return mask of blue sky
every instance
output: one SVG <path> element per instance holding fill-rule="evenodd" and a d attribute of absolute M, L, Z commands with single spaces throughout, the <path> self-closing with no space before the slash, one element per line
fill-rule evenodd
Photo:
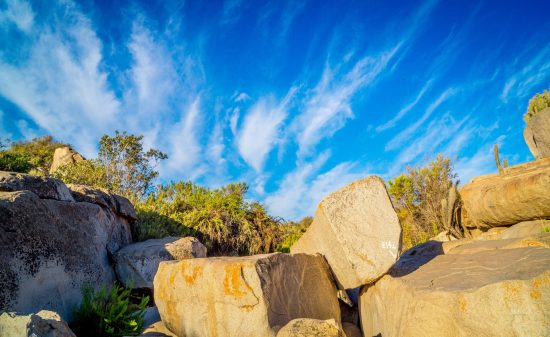
<path fill-rule="evenodd" d="M 0 136 L 18 140 L 48 134 L 70 143 L 86 156 L 95 156 L 99 137 L 118 129 L 144 135 L 146 144 L 160 149 L 171 157 L 160 166 L 162 181 L 189 179 L 212 187 L 238 180 L 251 184 L 250 196 L 265 203 L 274 214 L 293 220 L 312 213 L 321 196 L 359 177 L 374 174 L 389 178 L 403 172 L 406 166 L 422 164 L 439 152 L 455 158 L 455 167 L 463 183 L 476 175 L 496 171 L 491 147 L 498 142 L 503 157 L 513 164 L 533 160 L 523 140 L 523 114 L 530 96 L 550 87 L 550 1 L 252 1 L 238 0 L 216 1 L 44 1 L 0 0 Z"/>

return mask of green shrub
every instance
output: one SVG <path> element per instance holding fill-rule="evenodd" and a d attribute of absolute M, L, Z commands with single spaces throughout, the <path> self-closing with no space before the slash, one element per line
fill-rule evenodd
<path fill-rule="evenodd" d="M 53 172 L 52 176 L 63 181 L 67 184 L 77 184 L 91 186 L 98 188 L 109 189 L 105 170 L 96 160 L 83 160 L 85 161 L 80 161 L 73 164 L 63 165 Z"/>
<path fill-rule="evenodd" d="M 242 183 L 229 185 L 215 189 L 211 189 L 188 182 L 178 182 L 163 186 L 158 186 L 156 190 L 135 206 L 139 215 L 135 227 L 136 234 L 135 239 L 140 241 L 152 238 L 157 238 L 167 235 L 192 235 L 197 237 L 206 245 L 211 255 L 243 255 L 273 252 L 280 242 L 283 232 L 280 225 L 281 220 L 269 215 L 263 206 L 256 202 L 247 201 L 244 196 L 248 189 L 247 185 Z"/>
<path fill-rule="evenodd" d="M 404 250 L 424 242 L 445 229 L 445 223 L 446 215 L 441 202 L 446 199 L 450 188 L 458 183 L 449 158 L 438 155 L 435 160 L 423 167 L 414 168 L 409 166 L 406 173 L 388 181 L 389 186 L 388 191 L 402 227 L 403 233 L 403 246 Z"/>
<path fill-rule="evenodd" d="M 39 175 L 48 175 L 53 159 L 53 155 L 56 148 L 70 145 L 54 140 L 53 136 L 44 136 L 42 137 L 38 137 L 31 140 L 14 142 L 10 144 L 10 148 L 4 152 L 26 157 L 34 170 L 33 173 Z"/>
<path fill-rule="evenodd" d="M 132 303 L 131 298 L 131 289 L 114 284 L 109 291 L 104 285 L 95 293 L 93 286 L 88 284 L 82 288 L 83 298 L 81 305 L 75 312 L 75 318 L 70 326 L 78 337 L 107 337 L 136 336 L 140 334 L 143 329 L 143 315 L 149 300 L 148 296 L 142 297 L 139 303 Z"/>
<path fill-rule="evenodd" d="M 550 233 L 550 226 L 546 226 L 542 228 L 542 232 L 546 233 Z"/>
<path fill-rule="evenodd" d="M 1 152 L 0 155 L 0 171 L 7 171 L 24 173 L 28 173 L 33 167 L 29 161 L 29 157 L 25 155 L 17 153 Z"/>
<path fill-rule="evenodd" d="M 537 94 L 532 98 L 531 98 L 529 102 L 527 111 L 524 115 L 524 120 L 527 122 L 535 115 L 540 111 L 550 106 L 550 93 L 547 89 L 542 93 Z"/>
<path fill-rule="evenodd" d="M 276 250 L 279 252 L 288 253 L 290 252 L 290 249 L 294 243 L 298 241 L 312 223 L 313 219 L 312 217 L 304 217 L 299 223 L 291 222 L 280 225 L 283 229 L 282 242 L 278 245 Z"/>

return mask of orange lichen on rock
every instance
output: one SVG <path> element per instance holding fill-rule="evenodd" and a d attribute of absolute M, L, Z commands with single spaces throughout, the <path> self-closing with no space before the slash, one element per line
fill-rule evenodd
<path fill-rule="evenodd" d="M 225 266 L 224 289 L 226 295 L 230 295 L 237 299 L 242 297 L 252 290 L 245 282 L 242 277 L 242 264 L 233 264 Z"/>

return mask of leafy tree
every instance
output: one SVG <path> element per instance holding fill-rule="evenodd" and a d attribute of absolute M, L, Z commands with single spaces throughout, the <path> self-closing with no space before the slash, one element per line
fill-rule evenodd
<path fill-rule="evenodd" d="M 210 254 L 217 255 L 227 255 L 234 254 L 243 255 L 273 252 L 281 240 L 282 230 L 280 225 L 281 220 L 270 215 L 260 203 L 246 201 L 244 197 L 249 187 L 244 183 L 232 184 L 216 189 L 211 189 L 197 185 L 191 182 L 178 182 L 159 187 L 137 205 L 138 217 L 136 227 L 136 236 L 139 241 L 154 237 L 161 237 L 167 235 L 190 235 L 197 236 L 209 249 Z"/>
<path fill-rule="evenodd" d="M 442 202 L 448 198 L 450 188 L 458 184 L 450 159 L 438 154 L 435 160 L 423 167 L 414 168 L 408 167 L 407 172 L 389 181 L 389 193 L 403 228 L 403 246 L 408 248 L 426 241 L 447 227 L 447 214 Z"/>
<path fill-rule="evenodd" d="M 166 154 L 156 149 L 150 149 L 144 153 L 143 144 L 143 135 L 138 136 L 124 132 L 120 133 L 115 130 L 115 135 L 111 137 L 107 135 L 102 136 L 99 143 L 100 147 L 97 162 L 105 171 L 106 180 L 110 190 L 115 193 L 123 195 L 135 202 L 151 191 L 153 181 L 159 174 L 154 168 L 158 161 L 168 158 Z"/>

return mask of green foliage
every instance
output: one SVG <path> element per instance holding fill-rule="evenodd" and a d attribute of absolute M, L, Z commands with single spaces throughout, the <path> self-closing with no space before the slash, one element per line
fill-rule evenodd
<path fill-rule="evenodd" d="M 139 303 L 132 303 L 131 298 L 131 288 L 125 288 L 114 284 L 109 291 L 104 285 L 96 293 L 91 285 L 85 285 L 82 291 L 83 297 L 81 305 L 75 312 L 75 319 L 70 326 L 78 337 L 105 337 L 136 336 L 140 334 L 143 329 L 143 315 L 149 301 L 149 296 L 142 297 Z"/>
<path fill-rule="evenodd" d="M 550 233 L 550 226 L 546 226 L 542 228 L 542 232 L 546 233 Z"/>
<path fill-rule="evenodd" d="M 96 160 L 84 160 L 68 165 L 64 165 L 58 168 L 52 175 L 54 177 L 63 181 L 67 184 L 77 184 L 91 186 L 98 188 L 109 189 L 106 171 Z"/>
<path fill-rule="evenodd" d="M 408 166 L 407 172 L 389 181 L 389 193 L 403 228 L 403 247 L 406 249 L 424 242 L 444 229 L 446 215 L 441 202 L 447 198 L 449 189 L 458 183 L 449 158 L 438 155 L 436 159 L 424 167 L 413 168 Z"/>
<path fill-rule="evenodd" d="M 24 173 L 28 173 L 33 167 L 29 161 L 29 157 L 25 155 L 20 153 L 0 152 L 0 171 L 7 171 Z"/>
<path fill-rule="evenodd" d="M 311 224 L 314 218 L 310 217 L 305 217 L 299 222 L 292 222 L 286 223 L 281 225 L 283 229 L 284 233 L 282 237 L 282 241 L 277 247 L 277 252 L 289 253 L 291 247 L 295 242 L 299 240 L 302 235 L 306 232 L 307 229 Z"/>
<path fill-rule="evenodd" d="M 44 136 L 42 137 L 35 138 L 29 141 L 12 142 L 9 149 L 2 152 L 15 155 L 21 158 L 25 157 L 28 158 L 28 162 L 34 170 L 34 173 L 47 176 L 53 160 L 53 155 L 56 148 L 70 145 L 63 143 L 54 140 L 52 136 Z"/>
<path fill-rule="evenodd" d="M 178 182 L 163 186 L 158 186 L 156 190 L 137 205 L 138 220 L 135 226 L 135 238 L 139 241 L 151 238 L 157 238 L 169 235 L 192 235 L 197 237 L 205 244 L 212 255 L 243 255 L 272 252 L 280 242 L 283 233 L 280 225 L 280 219 L 270 216 L 260 203 L 246 201 L 244 196 L 248 189 L 245 183 L 232 184 L 216 189 L 211 189 L 197 185 L 191 182 Z"/>
<path fill-rule="evenodd" d="M 542 93 L 537 94 L 531 98 L 529 102 L 527 111 L 524 115 L 524 120 L 527 122 L 535 115 L 542 110 L 546 108 L 550 107 L 550 93 L 547 89 Z"/>
<path fill-rule="evenodd" d="M 120 133 L 115 130 L 115 135 L 111 137 L 107 135 L 103 135 L 100 140 L 100 148 L 97 160 L 98 164 L 104 169 L 109 188 L 112 192 L 126 196 L 132 201 L 136 202 L 150 191 L 152 187 L 152 181 L 158 176 L 158 172 L 154 170 L 155 164 L 160 160 L 166 159 L 167 155 L 156 149 L 150 149 L 145 152 L 143 148 L 143 136 L 137 136 L 124 132 Z"/>

